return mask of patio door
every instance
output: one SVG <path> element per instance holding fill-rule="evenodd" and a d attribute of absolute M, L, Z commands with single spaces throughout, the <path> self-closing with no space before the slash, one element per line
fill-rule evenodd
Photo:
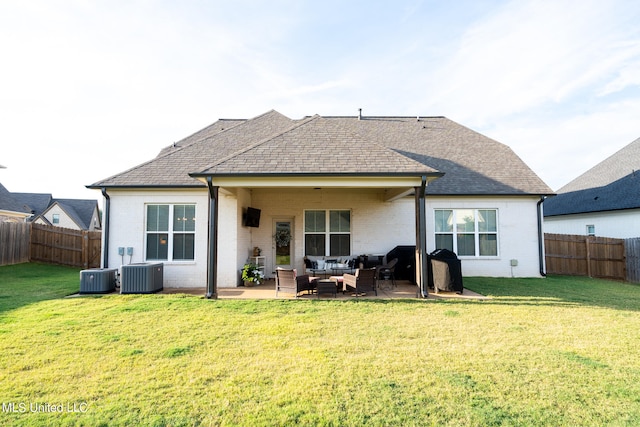
<path fill-rule="evenodd" d="M 293 232 L 294 228 L 293 217 L 287 218 L 273 218 L 273 238 L 272 243 L 274 266 L 274 270 L 278 267 L 289 269 L 293 268 L 294 262 L 293 258 L 294 254 L 294 243 Z"/>

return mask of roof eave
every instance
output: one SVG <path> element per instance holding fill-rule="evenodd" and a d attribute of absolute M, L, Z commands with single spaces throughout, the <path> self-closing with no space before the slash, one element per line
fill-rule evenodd
<path fill-rule="evenodd" d="M 603 213 L 621 212 L 626 211 L 636 210 L 640 209 L 640 205 L 635 207 L 630 207 L 614 209 L 587 210 L 583 210 L 574 212 L 569 212 L 555 213 L 549 214 L 545 213 L 543 217 L 560 217 L 574 215 L 585 215 Z"/>
<path fill-rule="evenodd" d="M 427 196 L 460 197 L 496 197 L 503 196 L 507 197 L 520 196 L 533 197 L 531 196 L 540 197 L 552 197 L 556 195 L 555 193 L 529 192 L 505 192 L 483 193 L 468 193 L 456 192 L 430 193 L 427 189 Z"/>
<path fill-rule="evenodd" d="M 210 180 L 213 185 L 229 187 L 331 187 L 354 188 L 358 187 L 397 188 L 420 186 L 424 176 L 428 182 L 432 181 L 444 175 L 440 172 L 408 172 L 386 173 L 376 172 L 364 173 L 346 173 L 338 174 L 334 173 L 252 173 L 248 174 L 234 173 L 191 173 L 190 176 L 205 183 Z"/>
<path fill-rule="evenodd" d="M 274 173 L 272 172 L 230 173 L 209 173 L 203 172 L 189 173 L 189 176 L 197 179 L 210 176 L 215 177 L 311 177 L 342 177 L 346 176 L 353 177 L 364 177 L 368 176 L 385 177 L 404 177 L 408 176 L 415 177 L 420 177 L 424 176 L 438 178 L 445 174 L 442 172 L 430 172 L 427 171 L 423 172 L 348 172 L 340 173 L 292 172 L 293 173 L 279 172 Z"/>
<path fill-rule="evenodd" d="M 173 184 L 175 185 L 165 184 L 161 185 L 137 184 L 117 185 L 119 184 L 96 184 L 86 185 L 85 187 L 89 189 L 99 190 L 106 189 L 174 189 L 178 188 L 183 189 L 202 189 L 203 185 L 197 182 L 195 184 L 185 185 Z"/>

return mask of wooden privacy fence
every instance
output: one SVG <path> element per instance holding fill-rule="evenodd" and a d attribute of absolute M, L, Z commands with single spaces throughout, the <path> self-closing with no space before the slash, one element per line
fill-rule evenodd
<path fill-rule="evenodd" d="M 31 251 L 30 259 L 33 261 L 65 265 L 83 268 L 95 268 L 100 267 L 101 243 L 101 231 L 95 231 L 75 230 L 52 226 L 48 226 L 37 224 L 32 224 L 30 249 Z"/>
<path fill-rule="evenodd" d="M 625 240 L 591 236 L 552 234 L 545 233 L 546 270 L 550 274 L 575 275 L 618 280 L 627 280 Z"/>
<path fill-rule="evenodd" d="M 30 238 L 31 224 L 22 222 L 20 223 L 4 222 L 0 222 L 0 265 L 8 265 L 28 262 L 30 255 Z"/>
<path fill-rule="evenodd" d="M 101 231 L 95 231 L 75 230 L 31 223 L 0 223 L 0 265 L 6 265 L 32 261 L 77 267 L 86 269 L 100 267 L 101 249 Z"/>
<path fill-rule="evenodd" d="M 625 239 L 626 257 L 627 279 L 629 282 L 640 283 L 640 238 L 631 238 L 629 239 Z"/>

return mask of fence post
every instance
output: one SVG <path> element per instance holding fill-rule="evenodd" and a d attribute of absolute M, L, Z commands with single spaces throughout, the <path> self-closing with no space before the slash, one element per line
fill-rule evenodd
<path fill-rule="evenodd" d="M 640 238 L 629 238 L 625 240 L 625 260 L 626 280 L 630 282 L 636 283 L 640 282 Z"/>
<path fill-rule="evenodd" d="M 591 265 L 590 246 L 590 237 L 586 236 L 585 240 L 586 250 L 587 273 L 587 277 L 592 277 Z"/>
<path fill-rule="evenodd" d="M 82 233 L 82 257 L 84 269 L 88 269 L 89 267 L 89 240 L 88 231 L 83 230 Z"/>

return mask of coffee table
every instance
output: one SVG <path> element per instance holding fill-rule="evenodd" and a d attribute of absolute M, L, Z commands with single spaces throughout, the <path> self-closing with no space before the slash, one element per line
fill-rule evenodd
<path fill-rule="evenodd" d="M 321 279 L 316 282 L 316 293 L 318 298 L 321 293 L 326 294 L 331 292 L 337 298 L 337 289 L 336 282 L 332 280 L 328 279 Z"/>

